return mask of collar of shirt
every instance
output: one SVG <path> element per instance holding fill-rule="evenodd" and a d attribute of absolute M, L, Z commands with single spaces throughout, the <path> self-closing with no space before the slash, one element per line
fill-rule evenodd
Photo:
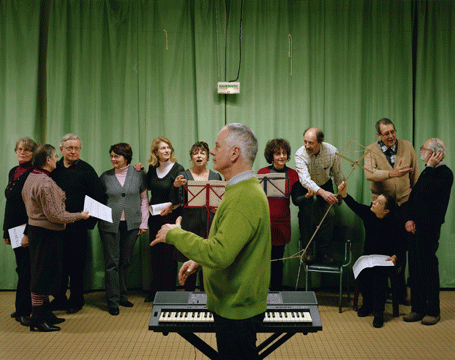
<path fill-rule="evenodd" d="M 75 161 L 67 168 L 64 166 L 63 157 L 61 157 L 57 162 L 57 166 L 67 169 L 77 165 L 81 160 L 80 158 Z"/>
<path fill-rule="evenodd" d="M 251 170 L 250 170 L 238 174 L 231 178 L 226 184 L 226 186 L 228 186 L 233 185 L 242 181 L 250 179 L 254 177 L 255 175 L 253 171 Z"/>
<path fill-rule="evenodd" d="M 378 143 L 379 146 L 384 153 L 389 149 L 390 149 L 392 153 L 391 155 L 396 155 L 397 149 L 397 140 L 395 143 L 392 147 L 388 148 L 382 141 L 383 140 L 379 140 Z"/>

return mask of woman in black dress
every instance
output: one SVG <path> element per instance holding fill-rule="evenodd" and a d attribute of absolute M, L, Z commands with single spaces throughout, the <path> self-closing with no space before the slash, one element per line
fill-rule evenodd
<path fill-rule="evenodd" d="M 208 169 L 206 165 L 209 158 L 209 148 L 207 143 L 202 141 L 194 144 L 190 151 L 190 155 L 193 166 L 179 174 L 174 182 L 174 188 L 171 197 L 173 203 L 181 203 L 183 199 L 183 186 L 190 180 L 200 181 L 217 180 L 222 180 L 221 175 Z M 208 235 L 207 229 L 209 229 L 214 216 L 213 210 L 208 212 L 206 208 L 192 208 L 184 206 L 182 212 L 182 219 L 181 226 L 183 230 L 190 231 L 206 239 Z M 197 274 L 200 276 L 199 280 L 201 288 L 203 288 L 202 270 L 189 276 L 184 285 L 185 291 L 194 291 L 196 286 Z M 182 254 L 175 250 L 177 260 L 183 262 L 189 260 Z M 209 216 L 209 223 L 207 227 L 207 216 Z M 185 202 L 188 198 L 185 193 Z"/>
<path fill-rule="evenodd" d="M 24 136 L 16 141 L 15 151 L 19 164 L 10 170 L 8 178 L 8 184 L 5 190 L 6 203 L 5 208 L 3 228 L 3 239 L 6 245 L 11 245 L 10 237 L 8 230 L 27 223 L 28 219 L 21 193 L 25 182 L 28 176 L 33 170 L 33 166 L 31 161 L 33 153 L 37 146 L 34 140 Z M 15 305 L 16 311 L 10 315 L 24 326 L 30 326 L 31 301 L 30 288 L 30 254 L 28 244 L 28 236 L 24 235 L 21 241 L 21 246 L 14 248 L 17 266 L 16 269 L 18 276 Z"/>
<path fill-rule="evenodd" d="M 177 159 L 174 155 L 174 149 L 170 140 L 164 137 L 157 137 L 152 142 L 150 151 L 149 168 L 147 175 L 147 187 L 151 192 L 150 205 L 164 204 L 171 202 L 170 194 L 178 173 L 184 170 L 183 166 L 177 163 Z M 161 243 L 156 246 L 151 247 L 151 262 L 152 278 L 149 295 L 146 297 L 145 302 L 150 302 L 154 300 L 156 291 L 173 291 L 176 289 L 177 273 L 177 260 L 173 257 L 174 248 L 171 244 Z M 169 223 L 174 223 L 179 215 L 181 215 L 181 209 L 175 204 L 171 203 L 163 208 L 159 215 L 150 216 L 148 221 L 149 225 L 149 229 L 150 243 L 154 240 L 162 225 Z"/>

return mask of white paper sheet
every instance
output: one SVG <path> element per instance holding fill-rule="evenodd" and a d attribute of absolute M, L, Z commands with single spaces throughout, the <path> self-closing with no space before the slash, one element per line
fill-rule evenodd
<path fill-rule="evenodd" d="M 162 210 L 172 204 L 171 202 L 167 202 L 165 203 L 164 203 L 152 205 L 149 206 L 149 210 L 152 216 L 154 216 L 159 215 Z"/>
<path fill-rule="evenodd" d="M 112 223 L 112 209 L 105 205 L 97 201 L 86 195 L 85 198 L 84 203 L 84 207 L 83 211 L 87 211 L 89 212 L 90 216 Z"/>
<path fill-rule="evenodd" d="M 27 224 L 23 224 L 14 228 L 8 229 L 8 231 L 12 248 L 14 249 L 21 246 L 21 241 L 23 237 L 26 225 Z"/>
<path fill-rule="evenodd" d="M 353 268 L 354 277 L 357 278 L 357 277 L 363 269 L 378 266 L 394 266 L 393 261 L 387 261 L 385 260 L 391 256 L 383 255 L 364 255 L 360 257 L 359 257 L 353 266 L 352 270 Z"/>

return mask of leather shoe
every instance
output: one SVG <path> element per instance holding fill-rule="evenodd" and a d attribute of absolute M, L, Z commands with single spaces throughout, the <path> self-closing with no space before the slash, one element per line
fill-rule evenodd
<path fill-rule="evenodd" d="M 371 308 L 364 305 L 360 308 L 358 309 L 357 313 L 358 317 L 365 317 L 371 314 L 372 313 L 372 309 Z"/>
<path fill-rule="evenodd" d="M 134 305 L 134 304 L 127 300 L 123 301 L 119 301 L 121 302 L 119 304 L 124 307 L 133 307 Z"/>
<path fill-rule="evenodd" d="M 414 312 L 412 312 L 408 314 L 402 317 L 405 322 L 414 322 L 422 320 L 425 317 L 423 316 L 425 315 Z"/>
<path fill-rule="evenodd" d="M 326 254 L 322 255 L 322 263 L 328 265 L 333 264 L 335 261 L 332 257 Z"/>
<path fill-rule="evenodd" d="M 109 314 L 114 316 L 119 315 L 119 308 L 117 307 L 113 308 L 109 308 Z"/>
<path fill-rule="evenodd" d="M 156 292 L 154 291 L 150 293 L 149 294 L 145 299 L 144 302 L 153 302 L 155 297 Z"/>
<path fill-rule="evenodd" d="M 425 315 L 421 321 L 421 324 L 426 325 L 435 325 L 440 319 L 440 315 L 439 315 L 435 317 L 427 315 L 426 316 Z"/>
<path fill-rule="evenodd" d="M 374 314 L 373 325 L 375 328 L 381 328 L 383 325 L 384 321 L 383 312 L 378 312 Z"/>
<path fill-rule="evenodd" d="M 14 319 L 19 322 L 20 322 L 20 324 L 24 326 L 29 327 L 31 323 L 30 317 L 26 316 L 18 316 Z"/>
<path fill-rule="evenodd" d="M 68 302 L 65 297 L 65 301 L 61 300 L 53 299 L 50 303 L 50 309 L 54 311 L 57 310 L 67 310 L 68 308 Z"/>
<path fill-rule="evenodd" d="M 17 312 L 13 312 L 10 316 L 12 317 L 10 318 L 17 318 L 18 317 Z"/>
<path fill-rule="evenodd" d="M 68 308 L 67 311 L 68 314 L 74 314 L 78 312 L 83 308 L 80 307 L 77 307 L 73 308 Z"/>

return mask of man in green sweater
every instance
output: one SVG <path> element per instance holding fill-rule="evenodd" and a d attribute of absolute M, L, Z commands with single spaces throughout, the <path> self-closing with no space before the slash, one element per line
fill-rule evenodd
<path fill-rule="evenodd" d="M 271 235 L 270 230 L 270 218 L 267 198 L 252 170 L 252 166 L 258 149 L 256 137 L 252 130 L 243 124 L 228 124 L 218 134 L 215 148 L 210 151 L 213 157 L 214 169 L 220 172 L 227 182 L 225 193 L 213 220 L 208 240 L 180 228 L 180 217 L 175 224 L 166 224 L 161 228 L 151 246 L 161 242 L 172 244 L 186 256 L 191 259 L 182 266 L 179 273 L 179 280 L 183 284 L 188 276 L 196 271 L 199 266 L 203 266 L 204 276 L 204 285 L 207 296 L 207 308 L 214 313 L 218 352 L 221 359 L 255 359 L 259 356 L 256 347 L 256 336 L 258 328 L 262 322 L 267 306 L 266 302 L 270 278 Z"/>

